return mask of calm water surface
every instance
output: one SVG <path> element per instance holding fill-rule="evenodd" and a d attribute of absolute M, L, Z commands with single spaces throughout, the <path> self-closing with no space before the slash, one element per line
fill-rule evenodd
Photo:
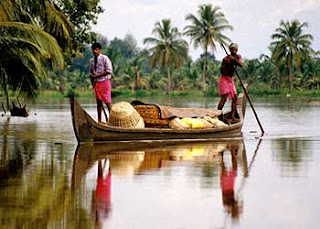
<path fill-rule="evenodd" d="M 259 128 L 249 106 L 243 130 L 243 138 L 214 141 L 181 143 L 177 145 L 166 143 L 119 143 L 87 145 L 78 146 L 73 132 L 68 100 L 39 100 L 37 104 L 30 107 L 30 116 L 26 118 L 4 116 L 0 118 L 0 228 L 154 228 L 306 228 L 317 228 L 320 223 L 320 201 L 318 197 L 320 190 L 320 127 L 319 123 L 320 107 L 320 99 L 298 99 L 294 98 L 274 99 L 255 99 L 253 102 L 266 133 L 263 137 L 259 138 Z M 216 107 L 217 100 L 158 99 L 157 103 L 187 107 Z M 94 100 L 79 100 L 91 115 L 96 118 Z M 155 102 L 145 98 L 144 102 Z"/>

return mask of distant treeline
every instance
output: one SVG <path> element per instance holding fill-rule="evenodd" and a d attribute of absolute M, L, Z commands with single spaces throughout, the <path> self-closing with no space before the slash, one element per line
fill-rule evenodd
<path fill-rule="evenodd" d="M 108 55 L 112 61 L 114 70 L 112 78 L 112 86 L 115 93 L 122 91 L 137 91 L 141 94 L 147 94 L 154 91 L 165 92 L 183 92 L 200 91 L 204 94 L 214 94 L 217 90 L 221 60 L 215 58 L 216 47 L 222 44 L 227 47 L 232 42 L 224 33 L 233 29 L 220 7 L 209 4 L 200 5 L 195 15 L 191 13 L 186 15 L 187 26 L 181 30 L 174 26 L 170 19 L 162 19 L 155 23 L 151 36 L 144 39 L 145 48 L 138 47 L 134 35 L 128 34 L 123 38 L 116 38 L 110 41 L 103 35 L 98 35 L 91 31 L 91 25 L 97 22 L 98 15 L 104 11 L 99 5 L 99 0 L 93 1 L 72 1 L 54 0 L 35 1 L 23 0 L 19 1 L 4 0 L 0 2 L 0 80 L 2 91 L 9 110 L 9 91 L 17 97 L 35 98 L 39 91 L 50 90 L 56 90 L 64 94 L 73 94 L 75 89 L 90 89 L 91 85 L 88 75 L 88 63 L 92 55 L 90 47 L 91 43 L 97 41 L 103 45 L 103 53 Z M 312 35 L 304 32 L 307 22 L 291 21 L 282 21 L 271 36 L 272 41 L 269 46 L 270 53 L 261 55 L 254 59 L 245 59 L 243 68 L 239 69 L 240 76 L 245 81 L 256 91 L 287 91 L 291 93 L 298 90 L 319 90 L 320 84 L 320 68 L 319 51 L 311 49 Z M 202 48 L 203 53 L 198 59 L 192 60 L 189 55 L 190 46 L 188 40 L 196 48 Z M 240 49 L 240 53 L 246 51 Z"/>
<path fill-rule="evenodd" d="M 149 50 L 137 48 L 137 43 L 133 36 L 129 34 L 122 39 L 116 38 L 110 41 L 100 36 L 100 41 L 103 45 L 102 52 L 106 54 L 111 58 L 114 68 L 114 72 L 112 78 L 112 84 L 113 90 L 120 91 L 130 90 L 135 91 L 142 91 L 140 90 L 152 91 L 156 90 L 163 91 L 168 91 L 168 83 L 167 70 L 156 66 L 150 67 L 149 63 L 151 54 Z M 238 68 L 238 72 L 243 81 L 248 82 L 252 91 L 253 88 L 256 94 L 276 94 L 284 90 L 290 93 L 290 80 L 286 57 L 278 60 L 276 60 L 271 50 L 269 56 L 263 54 L 257 58 L 253 59 L 244 59 L 244 68 Z M 301 55 L 300 62 L 293 61 L 292 72 L 292 85 L 294 90 L 316 90 L 320 89 L 320 65 L 319 52 L 310 52 L 305 56 Z M 171 86 L 171 90 L 176 91 L 193 91 L 202 89 L 202 77 L 204 61 L 204 54 L 194 61 L 189 57 L 180 67 L 172 70 Z M 75 58 L 72 63 L 63 73 L 65 82 L 69 88 L 78 89 L 87 89 L 91 88 L 91 84 L 88 74 L 88 66 L 89 60 L 92 56 L 91 48 L 87 46 L 82 57 Z M 217 60 L 213 53 L 209 52 L 207 65 L 206 90 L 205 94 L 215 94 L 217 91 L 221 60 Z M 43 84 L 46 89 L 58 89 L 60 85 L 59 78 L 53 75 Z"/>
<path fill-rule="evenodd" d="M 199 13 L 199 18 L 190 14 L 185 18 L 191 20 L 191 24 L 184 29 L 184 35 L 190 36 L 194 44 L 204 46 L 204 54 L 194 61 L 188 55 L 188 45 L 176 27 L 172 27 L 170 20 L 166 19 L 156 23 L 153 32 L 154 37 L 145 38 L 143 42 L 152 46 L 147 49 L 139 48 L 133 35 L 128 34 L 122 39 L 118 38 L 108 41 L 106 37 L 99 35 L 98 40 L 103 46 L 103 53 L 107 54 L 113 62 L 114 70 L 112 81 L 113 89 L 119 91 L 124 90 L 169 91 L 187 91 L 202 90 L 204 94 L 213 94 L 217 91 L 221 60 L 216 59 L 214 53 L 216 46 L 221 44 L 212 37 L 218 38 L 215 34 L 209 34 L 210 38 L 199 36 L 205 34 L 205 29 L 200 30 L 204 20 Z M 295 20 L 285 22 L 281 21 L 279 26 L 271 36 L 272 40 L 269 46 L 269 55 L 263 54 L 253 59 L 244 59 L 244 68 L 238 68 L 239 75 L 258 94 L 276 94 L 280 91 L 290 93 L 295 91 L 320 90 L 320 52 L 311 49 L 312 35 L 303 32 L 304 27 L 308 25 Z M 81 88 L 90 88 L 91 86 L 88 76 L 88 64 L 92 54 L 89 46 L 87 46 L 81 58 L 75 58 L 70 66 L 64 73 L 66 82 L 72 87 Z M 220 8 L 211 8 L 211 5 L 204 5 L 199 7 L 199 12 L 209 10 L 214 16 Z M 229 39 L 224 37 L 220 42 L 226 44 Z M 59 83 L 56 79 L 56 88 Z M 49 83 L 48 88 L 53 87 Z M 225 20 L 223 25 L 227 25 Z M 211 46 L 210 51 L 207 49 Z"/>

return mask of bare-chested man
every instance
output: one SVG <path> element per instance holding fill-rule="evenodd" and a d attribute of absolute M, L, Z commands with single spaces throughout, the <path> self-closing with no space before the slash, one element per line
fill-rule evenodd
<path fill-rule="evenodd" d="M 231 122 L 232 121 L 238 121 L 235 117 L 236 106 L 237 102 L 237 94 L 235 86 L 233 77 L 235 70 L 236 66 L 242 67 L 243 65 L 241 56 L 237 53 L 238 49 L 238 45 L 236 43 L 232 43 L 229 45 L 229 49 L 231 53 L 231 54 L 227 56 L 223 59 L 220 71 L 221 74 L 219 80 L 219 94 L 221 97 L 218 107 L 219 110 L 222 110 L 227 99 L 232 100 Z"/>

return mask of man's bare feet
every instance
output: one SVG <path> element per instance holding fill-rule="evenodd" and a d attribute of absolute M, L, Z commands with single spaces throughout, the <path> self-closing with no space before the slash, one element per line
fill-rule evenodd
<path fill-rule="evenodd" d="M 240 119 L 234 117 L 228 120 L 228 121 L 232 124 L 240 122 Z"/>

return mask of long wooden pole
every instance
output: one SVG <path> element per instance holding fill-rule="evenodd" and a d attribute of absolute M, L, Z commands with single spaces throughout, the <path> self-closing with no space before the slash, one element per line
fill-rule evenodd
<path fill-rule="evenodd" d="M 244 85 L 235 67 L 235 72 L 237 77 L 239 80 L 243 90 L 252 109 L 255 117 L 258 123 L 262 133 L 264 133 L 264 130 L 259 119 L 252 103 L 249 97 L 245 87 L 244 86 Z M 221 45 L 226 53 L 226 55 L 229 55 L 226 49 L 222 43 Z"/>
<path fill-rule="evenodd" d="M 108 117 L 106 112 L 104 108 L 103 101 L 102 104 L 102 109 L 104 113 L 106 122 L 108 122 Z M 110 112 L 109 109 L 108 111 Z M 110 114 L 110 113 L 109 112 L 109 114 Z"/>

